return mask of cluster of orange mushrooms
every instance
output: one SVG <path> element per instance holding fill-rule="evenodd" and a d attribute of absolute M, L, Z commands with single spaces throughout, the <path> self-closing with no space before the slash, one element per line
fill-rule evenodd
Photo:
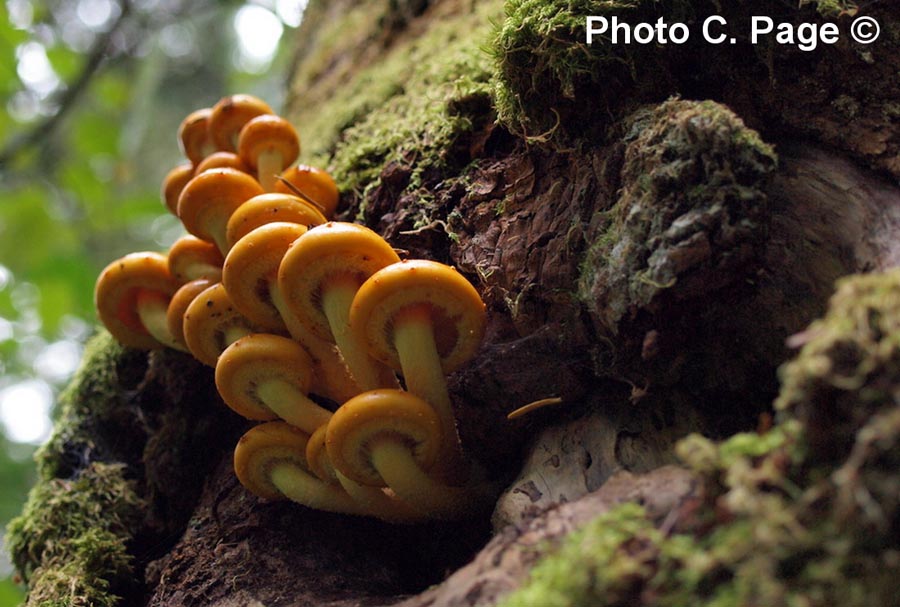
<path fill-rule="evenodd" d="M 268 499 L 289 499 L 313 508 L 403 522 L 462 517 L 484 503 L 491 490 L 462 454 L 445 377 L 473 357 L 485 332 L 485 307 L 475 288 L 454 269 L 431 260 L 402 260 L 384 238 L 358 224 L 330 221 L 338 202 L 338 191 L 329 174 L 309 166 L 293 166 L 301 148 L 296 130 L 255 96 L 235 95 L 189 115 L 179 129 L 179 141 L 188 162 L 173 169 L 165 179 L 162 195 L 168 209 L 179 218 L 188 232 L 165 253 L 131 253 L 105 267 L 97 282 L 95 296 L 99 317 L 113 336 L 125 346 L 146 349 L 169 347 L 187 352 L 215 370 L 215 382 L 224 402 L 236 412 L 258 422 L 240 439 L 234 454 L 235 471 L 244 487 Z"/>

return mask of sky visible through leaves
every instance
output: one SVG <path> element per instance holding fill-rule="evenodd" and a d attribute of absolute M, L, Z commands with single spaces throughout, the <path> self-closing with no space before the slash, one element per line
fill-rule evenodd
<path fill-rule="evenodd" d="M 161 180 L 171 168 L 182 162 L 176 139 L 177 126 L 190 111 L 211 105 L 230 92 L 258 94 L 278 111 L 283 97 L 291 29 L 299 25 L 306 0 L 233 1 L 217 0 L 0 0 L 0 307 L 0 515 L 0 607 L 18 605 L 23 598 L 2 545 L 2 528 L 19 510 L 33 478 L 32 452 L 50 434 L 54 400 L 77 366 L 85 339 L 96 329 L 92 287 L 103 266 L 130 251 L 164 250 L 183 232 L 177 220 L 166 213 L 159 196 Z"/>

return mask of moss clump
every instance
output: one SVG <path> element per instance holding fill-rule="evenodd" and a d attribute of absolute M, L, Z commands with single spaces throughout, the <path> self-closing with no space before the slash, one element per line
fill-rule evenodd
<path fill-rule="evenodd" d="M 141 502 L 132 483 L 126 479 L 124 465 L 93 463 L 72 480 L 57 479 L 38 483 L 31 492 L 22 515 L 10 523 L 7 537 L 13 562 L 29 584 L 28 605 L 45 607 L 112 606 L 118 603 L 116 592 L 127 586 L 132 572 L 131 557 L 125 548 L 141 519 Z"/>
<path fill-rule="evenodd" d="M 292 116 L 301 126 L 306 147 L 313 152 L 311 163 L 329 167 L 342 191 L 355 193 L 359 198 L 380 184 L 380 174 L 386 165 L 396 162 L 409 166 L 411 171 L 407 186 L 411 191 L 419 188 L 426 173 L 455 167 L 460 161 L 455 147 L 458 141 L 492 115 L 489 95 L 491 71 L 490 57 L 481 49 L 491 34 L 491 20 L 499 14 L 502 3 L 498 0 L 479 2 L 472 10 L 460 7 L 454 12 L 431 20 L 428 29 L 419 35 L 400 36 L 377 62 L 360 68 L 348 75 L 327 99 L 316 105 L 315 112 L 306 113 L 302 106 Z M 307 59 L 298 71 L 301 83 L 307 76 Z"/>
<path fill-rule="evenodd" d="M 128 401 L 128 393 L 143 379 L 147 366 L 147 353 L 125 348 L 116 342 L 106 331 L 101 331 L 86 344 L 80 368 L 67 388 L 59 397 L 59 413 L 52 437 L 35 455 L 40 476 L 44 480 L 70 476 L 92 459 L 112 460 L 122 458 L 115 451 L 128 452 L 130 462 L 139 459 L 143 440 L 129 441 L 128 432 L 140 434 L 139 425 L 132 422 L 133 410 Z"/>
<path fill-rule="evenodd" d="M 782 414 L 800 419 L 805 426 L 811 461 L 817 465 L 831 466 L 846 459 L 854 445 L 859 431 L 877 413 L 897 403 L 897 390 L 900 385 L 900 270 L 887 273 L 847 278 L 838 281 L 836 292 L 830 302 L 830 313 L 810 326 L 804 334 L 807 341 L 797 358 L 782 368 L 783 389 L 775 406 Z"/>
<path fill-rule="evenodd" d="M 823 17 L 834 18 L 845 15 L 852 15 L 856 13 L 858 9 L 858 3 L 852 0 L 800 0 L 800 6 L 809 5 L 814 5 L 816 9 Z"/>
<path fill-rule="evenodd" d="M 581 268 L 578 293 L 606 327 L 614 331 L 621 317 L 636 307 L 644 308 L 663 293 L 675 290 L 686 296 L 693 276 L 702 279 L 704 296 L 740 274 L 736 271 L 757 258 L 765 241 L 767 212 L 765 185 L 777 162 L 774 152 L 728 108 L 710 101 L 696 102 L 675 99 L 635 114 L 625 124 L 627 146 L 622 171 L 621 195 L 614 208 L 605 212 L 600 231 L 593 237 Z"/>
<path fill-rule="evenodd" d="M 745 116 L 753 105 L 767 123 L 780 124 L 782 108 L 774 104 L 766 83 L 802 77 L 816 79 L 807 58 L 796 56 L 790 47 L 765 39 L 756 45 L 749 39 L 747 27 L 752 15 L 770 15 L 797 24 L 855 13 L 856 5 L 849 0 L 802 0 L 794 8 L 779 0 L 734 0 L 725 3 L 714 0 L 507 0 L 505 19 L 496 32 L 492 48 L 497 71 L 493 91 L 499 118 L 511 131 L 536 142 L 559 148 L 575 148 L 605 143 L 609 126 L 644 103 L 657 102 L 676 94 L 686 98 L 711 99 L 737 105 Z M 691 35 L 680 45 L 667 36 L 668 43 L 626 44 L 622 32 L 614 45 L 611 30 L 587 43 L 586 17 L 601 17 L 634 27 L 641 23 L 654 24 L 661 18 L 666 24 L 684 23 Z M 725 34 L 734 38 L 734 43 L 717 45 L 706 42 L 701 33 L 704 20 L 711 15 L 721 15 L 730 25 Z M 803 100 L 785 99 L 787 106 L 796 107 Z"/>
<path fill-rule="evenodd" d="M 784 387 L 778 402 L 781 423 L 765 434 L 739 434 L 720 444 L 696 435 L 680 442 L 678 455 L 697 475 L 701 488 L 668 517 L 665 534 L 636 505 L 624 505 L 598 518 L 581 531 L 568 537 L 559 549 L 536 566 L 527 585 L 507 598 L 503 607 L 638 605 L 764 605 L 769 606 L 896 605 L 897 578 L 900 573 L 900 395 L 900 270 L 876 276 L 858 276 L 842 280 L 825 317 L 807 330 L 806 343 L 796 360 L 784 367 Z"/>
<path fill-rule="evenodd" d="M 497 75 L 493 89 L 499 119 L 514 132 L 533 141 L 551 141 L 565 146 L 577 139 L 597 141 L 604 137 L 606 128 L 624 110 L 619 107 L 625 101 L 631 109 L 644 102 L 663 100 L 677 90 L 668 66 L 664 49 L 654 45 L 614 45 L 596 39 L 590 46 L 586 42 L 586 16 L 616 17 L 627 23 L 654 22 L 662 16 L 671 21 L 687 22 L 693 15 L 692 2 L 684 0 L 509 0 L 506 4 L 506 17 L 496 32 L 493 47 Z"/>
<path fill-rule="evenodd" d="M 145 437 L 128 394 L 143 380 L 147 366 L 146 353 L 122 348 L 107 332 L 101 332 L 89 341 L 77 374 L 59 400 L 59 416 L 52 437 L 36 454 L 40 479 L 31 492 L 22 514 L 10 523 L 7 537 L 14 564 L 29 586 L 28 605 L 53 606 L 101 606 L 118 604 L 117 593 L 128 588 L 132 567 L 127 545 L 141 522 L 143 505 L 133 482 L 126 478 L 126 462 L 138 462 Z"/>

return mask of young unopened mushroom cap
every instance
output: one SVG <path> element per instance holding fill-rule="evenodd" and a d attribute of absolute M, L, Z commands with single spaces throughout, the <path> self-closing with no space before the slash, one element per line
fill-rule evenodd
<path fill-rule="evenodd" d="M 244 125 L 254 117 L 265 114 L 274 114 L 272 108 L 259 98 L 244 94 L 235 94 L 222 99 L 213 106 L 209 119 L 208 128 L 210 136 L 218 150 L 233 152 L 237 151 L 238 136 Z"/>
<path fill-rule="evenodd" d="M 263 189 L 255 179 L 248 174 L 229 168 L 219 168 L 206 171 L 196 176 L 186 184 L 180 196 L 178 204 L 178 215 L 187 230 L 201 239 L 216 243 L 222 253 L 227 253 L 227 244 L 225 234 L 227 223 L 233 212 L 243 203 L 253 197 L 263 193 Z"/>
<path fill-rule="evenodd" d="M 174 341 L 188 350 L 184 337 L 184 317 L 191 302 L 203 291 L 219 281 L 206 278 L 200 278 L 183 284 L 172 297 L 168 305 L 166 319 L 168 329 Z"/>
<path fill-rule="evenodd" d="M 351 310 L 351 327 L 369 347 L 374 357 L 397 369 L 401 368 L 398 352 L 392 338 L 394 321 L 397 314 L 412 306 L 426 305 L 432 318 L 434 337 L 444 374 L 453 372 L 473 357 L 481 344 L 486 325 L 485 305 L 472 285 L 452 267 L 428 260 L 407 260 L 387 267 L 375 273 L 360 287 Z"/>
<path fill-rule="evenodd" d="M 309 203 L 293 195 L 278 193 L 266 193 L 249 199 L 234 212 L 229 220 L 226 230 L 226 240 L 231 247 L 245 235 L 256 228 L 269 223 L 278 222 L 286 222 L 298 224 L 308 227 L 324 224 L 328 221 L 319 210 Z"/>
<path fill-rule="evenodd" d="M 223 282 L 235 306 L 248 318 L 263 329 L 271 331 L 283 331 L 286 326 L 273 299 L 273 290 L 276 286 L 278 268 L 286 252 L 295 241 L 306 232 L 306 227 L 297 223 L 276 222 L 263 225 L 253 230 L 236 242 L 229 252 L 223 268 Z"/>
<path fill-rule="evenodd" d="M 264 420 L 282 419 L 306 432 L 312 432 L 329 421 L 331 413 L 307 398 L 313 374 L 312 361 L 301 345 L 288 338 L 264 333 L 254 333 L 237 340 L 222 352 L 216 365 L 215 380 L 219 393 L 227 405 L 241 415 L 249 419 Z"/>
<path fill-rule="evenodd" d="M 247 165 L 238 155 L 232 152 L 218 151 L 209 155 L 196 165 L 194 171 L 194 175 L 199 174 L 214 168 L 231 168 L 249 174 L 252 172 L 252 168 Z"/>
<path fill-rule="evenodd" d="M 168 265 L 170 273 L 181 284 L 201 278 L 207 278 L 216 282 L 220 281 L 224 259 L 222 255 L 215 245 L 192 235 L 185 235 L 175 241 L 168 252 Z"/>
<path fill-rule="evenodd" d="M 201 362 L 214 368 L 221 353 L 232 343 L 246 335 L 259 330 L 234 307 L 222 283 L 217 283 L 200 293 L 189 305 L 184 316 L 184 337 L 191 354 Z"/>
<path fill-rule="evenodd" d="M 208 124 L 212 112 L 210 108 L 203 108 L 190 113 L 182 122 L 178 131 L 178 139 L 180 147 L 185 156 L 195 165 L 202 161 L 206 156 L 216 150 L 208 132 Z"/>
<path fill-rule="evenodd" d="M 246 123 L 240 132 L 238 143 L 238 153 L 243 160 L 257 171 L 258 179 L 266 191 L 273 191 L 278 177 L 282 171 L 296 160 L 300 152 L 300 142 L 298 134 L 292 125 L 282 117 L 271 114 L 256 116 Z"/>
<path fill-rule="evenodd" d="M 380 439 L 397 440 L 409 447 L 416 462 L 425 471 L 431 468 L 438 456 L 441 442 L 441 423 L 433 410 L 426 402 L 407 392 L 390 389 L 368 391 L 344 403 L 334 414 L 328 424 L 326 444 L 333 467 L 349 478 L 367 486 L 385 486 L 384 480 L 372 463 L 370 447 Z"/>
<path fill-rule="evenodd" d="M 323 482 L 311 473 L 305 456 L 308 434 L 283 422 L 275 421 L 261 424 L 250 429 L 239 441 L 234 454 L 235 473 L 242 485 L 256 495 L 271 500 L 288 499 L 311 508 L 334 512 L 359 515 L 370 514 L 365 508 L 357 503 L 338 486 Z"/>
<path fill-rule="evenodd" d="M 281 178 L 275 185 L 275 191 L 309 197 L 312 202 L 319 206 L 323 214 L 329 219 L 333 218 L 339 202 L 339 191 L 333 179 L 326 171 L 307 165 L 298 165 L 282 171 Z"/>
<path fill-rule="evenodd" d="M 130 254 L 111 263 L 99 274 L 95 290 L 95 302 L 100 320 L 118 342 L 126 346 L 141 349 L 156 349 L 165 346 L 172 345 L 165 335 L 152 335 L 141 319 L 138 303 L 138 299 L 142 291 L 159 293 L 168 301 L 178 288 L 178 282 L 169 274 L 166 256 L 156 253 L 146 252 Z"/>
<path fill-rule="evenodd" d="M 164 179 L 161 191 L 161 197 L 163 202 L 167 208 L 172 214 L 177 216 L 177 209 L 178 199 L 183 188 L 194 176 L 194 168 L 192 164 L 186 163 L 174 167 L 167 175 Z"/>

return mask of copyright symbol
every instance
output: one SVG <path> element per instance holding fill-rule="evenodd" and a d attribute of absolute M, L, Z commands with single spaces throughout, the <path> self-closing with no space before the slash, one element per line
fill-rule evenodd
<path fill-rule="evenodd" d="M 870 44 L 876 41 L 880 35 L 880 25 L 873 17 L 863 16 L 855 19 L 851 27 L 851 35 L 854 40 L 861 44 Z"/>

